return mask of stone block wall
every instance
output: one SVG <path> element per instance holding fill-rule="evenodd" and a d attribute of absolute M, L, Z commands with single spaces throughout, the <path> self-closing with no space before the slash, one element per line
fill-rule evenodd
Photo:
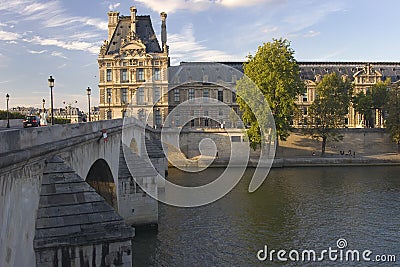
<path fill-rule="evenodd" d="M 89 266 L 93 267 L 98 266 L 132 266 L 132 254 L 131 241 L 124 241 L 126 242 L 104 243 L 82 246 L 76 246 L 52 248 L 36 251 L 36 266 L 44 267 L 71 266 Z"/>

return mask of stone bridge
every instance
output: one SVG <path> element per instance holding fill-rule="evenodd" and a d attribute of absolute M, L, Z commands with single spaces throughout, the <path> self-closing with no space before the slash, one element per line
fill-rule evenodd
<path fill-rule="evenodd" d="M 162 186 L 160 175 L 164 176 L 168 165 L 156 133 L 152 129 L 141 127 L 133 120 L 116 119 L 89 123 L 60 125 L 36 128 L 0 130 L 0 266 L 79 266 L 130 266 L 132 257 L 131 240 L 135 231 L 128 225 L 158 225 L 158 202 L 150 197 L 145 192 L 157 192 Z M 136 179 L 144 179 L 145 191 L 136 184 Z M 151 163 L 142 160 L 142 153 L 148 153 Z M 130 162 L 130 172 L 126 162 Z"/>

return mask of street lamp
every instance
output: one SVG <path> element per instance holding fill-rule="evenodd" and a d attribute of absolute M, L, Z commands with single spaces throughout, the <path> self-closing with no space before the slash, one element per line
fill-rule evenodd
<path fill-rule="evenodd" d="M 89 86 L 86 90 L 88 97 L 88 110 L 89 122 L 91 122 L 90 107 L 90 100 L 91 90 Z"/>
<path fill-rule="evenodd" d="M 7 111 L 7 128 L 10 128 L 9 119 L 9 99 L 10 97 L 8 93 L 6 95 Z"/>
<path fill-rule="evenodd" d="M 51 92 L 51 124 L 54 125 L 54 116 L 53 112 L 54 114 L 53 105 L 53 93 L 54 81 L 55 81 L 53 77 L 51 75 L 48 80 L 49 85 Z"/>

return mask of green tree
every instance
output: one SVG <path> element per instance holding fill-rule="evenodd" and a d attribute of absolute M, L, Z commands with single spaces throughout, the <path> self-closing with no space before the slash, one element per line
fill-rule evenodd
<path fill-rule="evenodd" d="M 372 112 L 373 104 L 372 95 L 368 90 L 366 94 L 362 91 L 359 92 L 359 93 L 355 95 L 352 99 L 352 103 L 355 111 L 362 115 L 365 126 L 371 126 L 372 120 Z"/>
<path fill-rule="evenodd" d="M 386 109 L 388 113 L 388 116 L 386 122 L 386 127 L 390 134 L 393 141 L 397 143 L 398 149 L 398 153 L 400 153 L 400 88 L 399 86 L 395 86 L 389 91 L 388 96 L 388 100 L 386 105 Z"/>
<path fill-rule="evenodd" d="M 17 112 L 8 112 L 9 119 L 22 119 L 26 117 L 22 114 Z M 0 118 L 1 120 L 5 120 L 7 117 L 7 111 L 0 110 Z"/>
<path fill-rule="evenodd" d="M 372 108 L 377 109 L 378 111 L 378 118 L 376 118 L 377 121 L 379 117 L 379 121 L 383 122 L 385 118 L 384 118 L 383 114 L 385 113 L 385 106 L 387 102 L 388 98 L 388 89 L 391 83 L 390 79 L 389 79 L 384 82 L 379 81 L 378 83 L 374 84 L 371 88 Z M 376 121 L 375 124 L 377 123 Z"/>
<path fill-rule="evenodd" d="M 326 144 L 328 140 L 334 141 L 338 141 L 343 139 L 338 130 L 339 129 L 345 127 L 345 120 L 350 102 L 350 98 L 352 93 L 352 86 L 350 80 L 344 80 L 335 73 L 330 73 L 332 74 L 325 75 L 321 81 L 318 84 L 316 88 L 316 99 L 310 107 L 308 124 L 306 130 L 309 135 L 318 140 L 322 140 L 321 147 L 321 156 L 325 155 Z"/>
<path fill-rule="evenodd" d="M 248 61 L 244 65 L 244 73 L 258 88 L 262 93 L 268 103 L 274 118 L 277 135 L 280 140 L 285 140 L 289 136 L 291 116 L 296 108 L 295 101 L 297 96 L 305 91 L 305 87 L 304 83 L 300 78 L 300 69 L 294 57 L 294 50 L 290 48 L 290 42 L 285 39 L 273 39 L 273 41 L 265 43 L 258 47 L 258 52 L 253 56 L 249 54 Z M 251 126 L 247 131 L 248 138 L 253 148 L 257 147 L 262 141 L 260 130 L 259 123 L 249 107 L 242 98 L 238 97 L 238 103 L 240 108 L 243 112 L 242 118 L 245 124 Z M 239 97 L 246 89 L 246 82 L 244 77 L 237 82 L 237 90 Z"/>

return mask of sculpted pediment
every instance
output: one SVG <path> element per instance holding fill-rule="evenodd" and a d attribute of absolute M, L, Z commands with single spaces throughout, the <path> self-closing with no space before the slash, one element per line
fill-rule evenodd
<path fill-rule="evenodd" d="M 132 41 L 134 42 L 131 42 L 122 47 L 121 50 L 141 50 L 146 49 L 146 47 L 143 43 L 136 41 Z"/>
<path fill-rule="evenodd" d="M 382 77 L 382 74 L 378 71 L 374 69 L 372 65 L 368 64 L 370 65 L 367 65 L 362 69 L 355 73 L 353 76 L 355 78 L 363 76 L 373 76 Z"/>
<path fill-rule="evenodd" d="M 316 86 L 316 82 L 311 80 L 305 80 L 306 87 L 307 86 Z"/>

